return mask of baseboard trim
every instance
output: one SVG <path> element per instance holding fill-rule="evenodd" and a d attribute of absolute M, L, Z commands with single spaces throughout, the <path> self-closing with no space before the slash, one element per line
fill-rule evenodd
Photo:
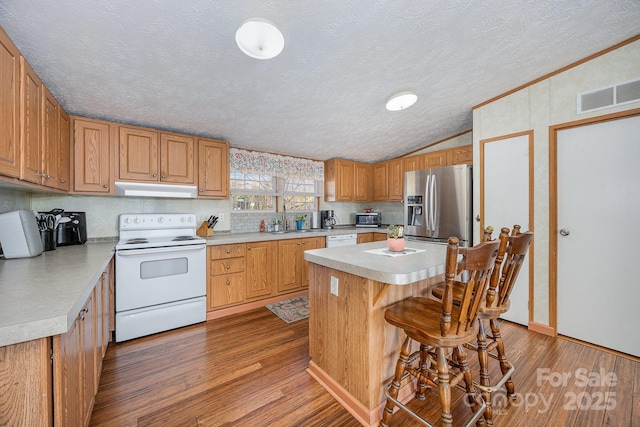
<path fill-rule="evenodd" d="M 543 334 L 548 336 L 555 337 L 557 334 L 555 328 L 542 324 L 531 321 L 530 321 L 528 325 L 528 329 L 531 331 Z"/>

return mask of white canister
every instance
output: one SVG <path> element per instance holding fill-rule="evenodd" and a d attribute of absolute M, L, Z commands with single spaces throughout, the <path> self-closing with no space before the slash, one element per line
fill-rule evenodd
<path fill-rule="evenodd" d="M 319 212 L 315 211 L 311 213 L 311 219 L 310 228 L 313 229 L 319 229 L 320 227 L 320 216 Z"/>

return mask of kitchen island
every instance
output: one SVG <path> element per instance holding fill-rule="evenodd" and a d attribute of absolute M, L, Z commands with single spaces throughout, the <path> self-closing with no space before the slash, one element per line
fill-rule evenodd
<path fill-rule="evenodd" d="M 378 425 L 385 401 L 384 386 L 393 376 L 399 349 L 404 339 L 402 331 L 387 324 L 384 319 L 384 312 L 387 307 L 410 296 L 427 296 L 430 286 L 443 280 L 445 265 L 446 245 L 408 241 L 405 250 L 408 254 L 397 256 L 389 256 L 381 252 L 386 248 L 386 242 L 378 242 L 342 247 L 311 250 L 305 252 L 305 259 L 310 262 L 309 305 L 309 343 L 311 359 L 308 372 L 344 406 L 358 421 L 367 426 Z"/>

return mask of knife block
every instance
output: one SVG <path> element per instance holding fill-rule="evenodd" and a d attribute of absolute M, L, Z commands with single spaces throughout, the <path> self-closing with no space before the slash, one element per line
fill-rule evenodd
<path fill-rule="evenodd" d="M 205 220 L 198 229 L 197 228 L 196 234 L 201 237 L 208 237 L 213 236 L 214 232 L 213 228 L 208 228 L 208 224 Z"/>

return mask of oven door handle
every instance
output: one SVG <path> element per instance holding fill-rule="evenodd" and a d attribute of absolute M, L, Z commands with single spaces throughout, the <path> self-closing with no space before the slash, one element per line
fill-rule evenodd
<path fill-rule="evenodd" d="M 197 245 L 175 246 L 171 247 L 149 248 L 145 249 L 123 250 L 116 251 L 118 256 L 126 256 L 147 255 L 152 254 L 172 252 L 172 253 L 186 251 L 195 251 L 202 250 L 206 248 L 206 244 L 201 245 Z"/>

